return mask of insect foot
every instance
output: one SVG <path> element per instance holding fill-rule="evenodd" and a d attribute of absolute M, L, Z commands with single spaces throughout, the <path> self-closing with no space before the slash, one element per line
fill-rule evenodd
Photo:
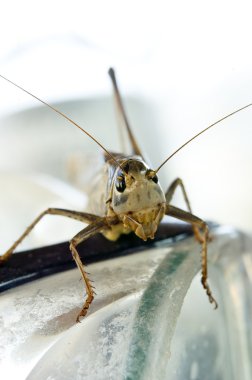
<path fill-rule="evenodd" d="M 79 255 L 77 251 L 76 246 L 78 243 L 75 237 L 70 243 L 70 249 L 72 253 L 73 258 L 75 261 L 77 266 L 81 273 L 83 282 L 84 282 L 87 297 L 81 311 L 80 312 L 77 317 L 76 322 L 80 322 L 80 317 L 84 317 L 86 315 L 89 308 L 94 298 L 94 291 L 91 283 L 89 279 L 88 275 L 85 271 Z"/>
<path fill-rule="evenodd" d="M 206 277 L 205 279 L 203 275 L 202 277 L 201 282 L 203 286 L 203 287 L 206 291 L 209 301 L 212 305 L 213 302 L 214 306 L 214 309 L 217 309 L 218 308 L 218 304 L 214 297 L 213 297 L 209 286 L 206 281 Z"/>
<path fill-rule="evenodd" d="M 86 300 L 82 309 L 78 315 L 76 319 L 76 322 L 78 323 L 82 322 L 80 320 L 81 317 L 85 317 L 85 315 L 86 315 L 90 305 L 92 302 L 94 298 L 93 294 L 89 294 Z"/>

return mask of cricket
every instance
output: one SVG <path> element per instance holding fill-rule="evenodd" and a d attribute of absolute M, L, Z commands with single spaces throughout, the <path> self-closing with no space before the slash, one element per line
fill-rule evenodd
<path fill-rule="evenodd" d="M 70 240 L 69 247 L 74 260 L 81 274 L 85 289 L 85 298 L 84 303 L 76 318 L 76 322 L 86 315 L 95 295 L 94 289 L 88 274 L 78 252 L 78 245 L 97 233 L 103 234 L 107 239 L 115 241 L 123 234 L 135 233 L 141 240 L 154 239 L 157 229 L 163 217 L 167 215 L 191 224 L 195 238 L 201 246 L 201 282 L 211 304 L 217 309 L 218 305 L 208 284 L 207 250 L 209 241 L 209 230 L 206 222 L 192 213 L 190 203 L 183 182 L 180 178 L 175 179 L 166 191 L 164 192 L 159 182 L 158 175 L 159 170 L 175 155 L 189 143 L 208 130 L 226 119 L 252 105 L 248 104 L 223 117 L 199 132 L 181 146 L 164 160 L 158 168 L 150 168 L 146 163 L 136 140 L 133 134 L 126 115 L 116 78 L 114 69 L 110 68 L 108 72 L 112 82 L 117 109 L 125 127 L 128 135 L 131 147 L 131 155 L 109 151 L 86 130 L 62 112 L 17 84 L 1 75 L 2 78 L 42 103 L 77 127 L 98 145 L 103 151 L 104 162 L 101 173 L 96 179 L 96 186 L 89 199 L 89 207 L 92 213 L 56 208 L 48 208 L 35 218 L 23 233 L 5 253 L 0 256 L 0 264 L 4 265 L 19 245 L 45 215 L 57 215 L 78 220 L 88 225 Z M 180 186 L 187 209 L 186 211 L 172 205 L 172 199 L 175 192 Z"/>

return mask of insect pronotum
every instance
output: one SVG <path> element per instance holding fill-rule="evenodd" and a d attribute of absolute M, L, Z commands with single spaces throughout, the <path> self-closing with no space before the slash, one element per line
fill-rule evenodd
<path fill-rule="evenodd" d="M 183 144 L 174 152 L 156 169 L 151 169 L 145 162 L 140 149 L 133 135 L 126 116 L 116 80 L 114 70 L 110 67 L 109 74 L 112 81 L 117 106 L 127 131 L 131 145 L 132 155 L 128 156 L 121 154 L 109 152 L 105 147 L 83 128 L 63 113 L 43 100 L 1 75 L 1 77 L 47 106 L 73 124 L 88 136 L 104 150 L 104 160 L 103 175 L 97 189 L 99 196 L 100 202 L 96 202 L 97 193 L 92 193 L 90 200 L 90 206 L 95 205 L 91 213 L 55 208 L 49 208 L 40 214 L 27 228 L 24 232 L 0 258 L 0 263 L 4 263 L 12 254 L 17 247 L 41 219 L 46 215 L 59 215 L 78 220 L 88 225 L 70 240 L 70 250 L 83 279 L 86 293 L 86 299 L 77 317 L 76 321 L 85 316 L 94 298 L 94 292 L 91 282 L 78 253 L 77 246 L 93 235 L 101 233 L 108 239 L 114 241 L 118 239 L 121 234 L 126 234 L 133 232 L 142 240 L 153 239 L 157 229 L 164 215 L 168 215 L 191 224 L 195 237 L 201 245 L 201 258 L 202 262 L 201 281 L 210 302 L 217 308 L 217 303 L 213 296 L 207 281 L 207 249 L 209 236 L 207 223 L 193 214 L 185 188 L 180 178 L 175 179 L 165 193 L 160 186 L 157 174 L 163 165 L 188 144 L 200 135 L 227 118 L 251 106 L 251 103 L 225 116 L 201 131 Z M 177 187 L 181 188 L 188 210 L 185 211 L 170 204 Z"/>

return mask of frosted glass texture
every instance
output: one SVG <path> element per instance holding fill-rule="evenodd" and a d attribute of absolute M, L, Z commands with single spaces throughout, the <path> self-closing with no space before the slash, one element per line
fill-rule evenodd
<path fill-rule="evenodd" d="M 145 379 L 200 380 L 251 379 L 251 335 L 250 326 L 251 304 L 251 240 L 243 234 L 229 228 L 217 227 L 212 230 L 213 240 L 209 246 L 209 259 L 210 263 L 209 276 L 211 286 L 219 304 L 218 310 L 213 310 L 200 284 L 200 277 L 196 275 L 200 268 L 200 247 L 192 238 L 182 239 L 175 243 L 168 240 L 161 243 L 155 248 L 128 256 L 90 265 L 88 269 L 95 283 L 97 295 L 88 315 L 80 324 L 75 324 L 75 318 L 83 301 L 83 287 L 78 270 L 72 270 L 38 280 L 5 292 L 1 296 L 0 310 L 1 336 L 0 350 L 1 364 L 1 373 L 5 372 L 5 379 L 62 379 Z"/>

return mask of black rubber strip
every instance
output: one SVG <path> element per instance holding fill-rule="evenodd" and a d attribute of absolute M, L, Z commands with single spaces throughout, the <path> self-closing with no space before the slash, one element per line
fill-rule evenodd
<path fill-rule="evenodd" d="M 0 292 L 45 276 L 64 271 L 76 267 L 70 251 L 68 242 L 65 242 L 30 250 L 19 252 L 12 255 L 8 261 L 0 266 Z M 192 229 L 189 224 L 179 223 L 162 223 L 159 227 L 154 240 L 143 241 L 133 234 L 128 235 L 124 235 L 115 242 L 108 241 L 100 233 L 90 238 L 78 247 L 78 251 L 82 259 L 84 264 L 88 264 L 134 253 L 149 248 L 154 247 L 159 242 L 170 238 L 172 242 L 187 236 L 192 235 Z"/>

